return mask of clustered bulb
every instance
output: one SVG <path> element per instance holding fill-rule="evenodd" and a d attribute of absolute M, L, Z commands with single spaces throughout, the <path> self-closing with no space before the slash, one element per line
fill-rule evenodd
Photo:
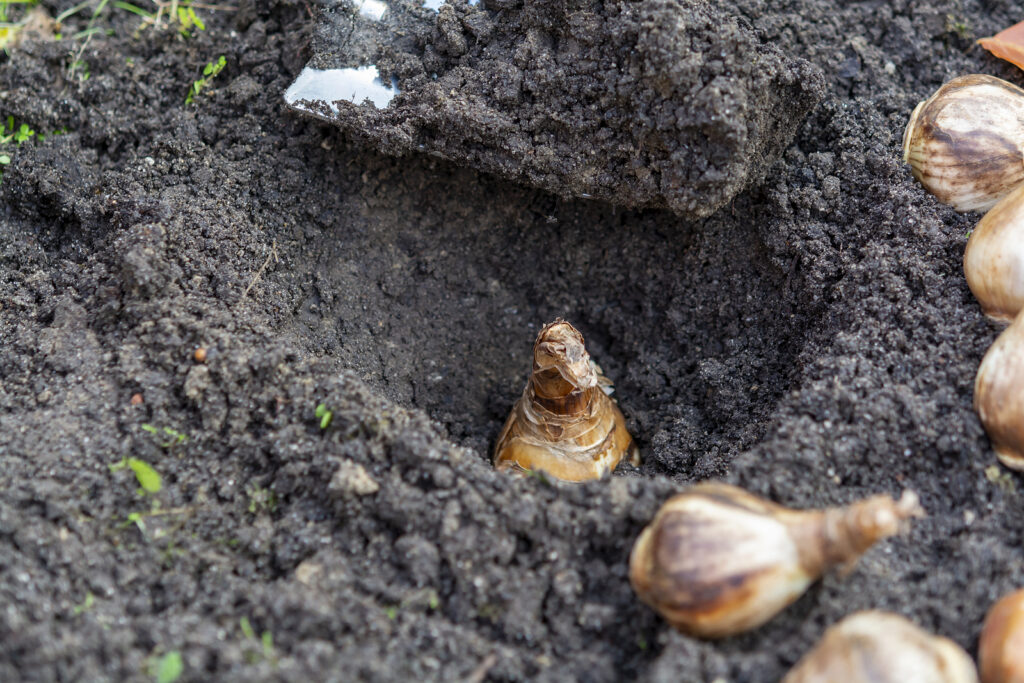
<path fill-rule="evenodd" d="M 765 623 L 800 596 L 830 567 L 852 563 L 877 541 L 897 533 L 907 518 L 924 515 L 916 495 L 908 490 L 898 502 L 881 494 L 844 507 L 824 510 L 792 510 L 760 498 L 732 485 L 704 482 L 668 500 L 635 542 L 630 559 L 629 578 L 638 596 L 680 631 L 701 638 L 720 638 L 753 629 Z"/>
<path fill-rule="evenodd" d="M 971 233 L 964 255 L 964 269 L 968 285 L 987 315 L 998 320 L 1012 321 L 1024 306 L 1024 182 L 987 212 Z"/>
<path fill-rule="evenodd" d="M 910 164 L 914 176 L 940 200 L 959 210 L 988 211 L 971 233 L 964 255 L 964 271 L 969 286 L 985 314 L 1000 321 L 1017 321 L 1001 335 L 984 358 L 976 377 L 974 406 L 1002 464 L 1024 472 L 1024 323 L 1017 323 L 1024 303 L 1024 90 L 988 75 L 973 74 L 951 80 L 915 109 L 903 137 L 904 159 Z"/>
<path fill-rule="evenodd" d="M 986 211 L 1024 180 L 1024 91 L 1010 83 L 988 75 L 972 74 L 953 79 L 944 85 L 931 97 L 916 107 L 905 131 L 903 141 L 904 160 L 910 164 L 913 174 L 930 193 L 959 211 Z"/>
<path fill-rule="evenodd" d="M 1024 472 L 1024 315 L 1017 317 L 1011 325 L 1001 333 L 984 357 L 977 373 L 974 392 L 975 409 L 988 434 L 997 457 L 1006 467 Z"/>
<path fill-rule="evenodd" d="M 544 326 L 534 343 L 532 372 L 521 397 L 514 406 L 495 446 L 494 464 L 497 469 L 520 472 L 541 471 L 558 479 L 577 482 L 598 479 L 614 469 L 624 459 L 639 464 L 638 450 L 626 427 L 624 417 L 610 395 L 611 385 L 585 349 L 583 336 L 571 325 L 561 319 Z"/>
<path fill-rule="evenodd" d="M 782 683 L 977 683 L 978 679 L 973 662 L 967 653 L 953 641 L 926 632 L 902 616 L 881 611 L 862 611 L 847 617 L 829 628 L 816 646 L 783 678 Z"/>
<path fill-rule="evenodd" d="M 978 657 L 982 683 L 1024 683 L 1024 588 L 1003 597 L 992 607 L 987 616 L 980 636 Z"/>

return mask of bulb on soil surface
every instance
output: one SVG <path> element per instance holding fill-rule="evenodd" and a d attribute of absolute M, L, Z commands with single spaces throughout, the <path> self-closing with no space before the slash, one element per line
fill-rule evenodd
<path fill-rule="evenodd" d="M 903 137 L 904 160 L 911 165 L 912 173 L 930 193 L 959 211 L 986 211 L 1024 180 L 1024 91 L 1010 83 L 987 75 L 973 74 L 954 79 L 943 85 L 932 97 L 916 106 Z"/>
<path fill-rule="evenodd" d="M 1024 588 L 1002 598 L 994 605 L 987 615 L 979 641 L 979 666 L 982 683 L 1024 683 Z"/>
<path fill-rule="evenodd" d="M 760 627 L 797 598 L 830 567 L 852 563 L 875 542 L 898 532 L 904 519 L 924 515 L 916 495 L 908 490 L 897 503 L 885 495 L 872 497 L 843 508 L 804 511 L 788 509 L 755 496 L 739 488 L 719 483 L 703 483 L 668 500 L 635 542 L 630 559 L 630 580 L 639 597 L 685 634 L 714 639 Z"/>
<path fill-rule="evenodd" d="M 637 448 L 626 428 L 623 415 L 606 391 L 611 385 L 586 351 L 582 335 L 568 323 L 559 319 L 543 328 L 536 339 L 532 372 L 522 395 L 515 405 L 497 441 L 494 463 L 497 470 L 542 471 L 561 480 L 578 481 L 598 479 L 615 468 L 624 457 L 637 465 L 639 461 Z"/>
<path fill-rule="evenodd" d="M 995 319 L 1011 321 L 1024 306 L 1024 183 L 1003 199 L 981 219 L 970 236 L 964 256 L 964 269 L 969 287 L 980 303 L 984 312 Z"/>
<path fill-rule="evenodd" d="M 998 458 L 1006 466 L 1012 469 L 1024 471 L 1024 315 L 1019 315 L 1009 327 L 1001 333 L 984 357 L 977 373 L 974 391 L 974 407 L 991 441 Z"/>
<path fill-rule="evenodd" d="M 828 629 L 819 643 L 787 674 L 781 683 L 978 683 L 973 661 L 962 648 L 949 639 L 929 634 L 902 616 L 880 611 L 863 611 L 847 617 Z"/>

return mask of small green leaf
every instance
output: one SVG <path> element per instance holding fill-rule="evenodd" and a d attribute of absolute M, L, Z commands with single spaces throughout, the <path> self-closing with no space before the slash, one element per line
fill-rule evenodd
<path fill-rule="evenodd" d="M 133 512 L 128 515 L 125 521 L 118 526 L 119 530 L 125 528 L 133 524 L 135 524 L 141 533 L 145 535 L 146 529 L 143 517 L 143 513 L 137 512 Z"/>
<path fill-rule="evenodd" d="M 170 427 L 164 427 L 164 433 L 171 438 L 171 441 L 161 445 L 166 448 L 176 444 L 184 443 L 187 439 L 186 435 Z"/>
<path fill-rule="evenodd" d="M 256 638 L 255 632 L 250 623 L 247 617 L 244 616 L 239 619 L 239 625 L 244 635 L 248 639 L 255 640 Z"/>
<path fill-rule="evenodd" d="M 314 416 L 320 420 L 320 429 L 327 429 L 330 424 L 333 417 L 333 412 L 324 404 L 322 403 L 317 405 Z"/>
<path fill-rule="evenodd" d="M 114 6 L 118 8 L 135 14 L 145 18 L 152 18 L 154 14 L 130 3 L 119 0 L 115 0 Z"/>
<path fill-rule="evenodd" d="M 133 470 L 140 485 L 147 493 L 156 493 L 160 491 L 162 486 L 161 478 L 158 472 L 147 463 L 137 458 L 127 458 L 127 465 Z"/>
<path fill-rule="evenodd" d="M 273 657 L 273 638 L 272 634 L 269 630 L 263 632 L 261 639 L 264 653 L 264 656 L 269 659 Z"/>
<path fill-rule="evenodd" d="M 21 124 L 14 137 L 15 141 L 20 145 L 20 144 L 29 140 L 35 135 L 35 131 L 26 124 Z"/>
<path fill-rule="evenodd" d="M 398 610 L 396 607 L 388 607 L 384 610 L 386 615 L 390 620 L 394 620 L 397 618 Z"/>
<path fill-rule="evenodd" d="M 0 165 L 9 165 L 11 160 L 9 155 L 4 154 L 0 154 Z"/>
<path fill-rule="evenodd" d="M 74 615 L 76 616 L 80 615 L 91 608 L 93 606 L 95 598 L 91 592 L 88 592 L 82 604 L 76 605 L 73 610 Z"/>
<path fill-rule="evenodd" d="M 183 673 L 184 669 L 183 661 L 180 652 L 176 651 L 171 651 L 162 657 L 159 663 L 156 677 L 157 683 L 175 683 Z"/>

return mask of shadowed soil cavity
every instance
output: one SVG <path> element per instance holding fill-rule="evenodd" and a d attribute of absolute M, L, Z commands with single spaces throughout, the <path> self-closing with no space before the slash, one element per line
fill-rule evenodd
<path fill-rule="evenodd" d="M 0 680 L 153 680 L 160 664 L 180 654 L 184 680 L 777 681 L 839 618 L 863 608 L 894 610 L 976 653 L 977 633 L 990 602 L 1024 582 L 1022 479 L 999 468 L 971 405 L 974 372 L 1001 328 L 983 317 L 960 271 L 966 236 L 978 216 L 956 214 L 924 193 L 900 161 L 899 140 L 912 107 L 951 76 L 982 71 L 1022 84 L 1024 75 L 972 44 L 1019 19 L 1002 3 L 805 0 L 687 3 L 744 35 L 728 58 L 768 49 L 775 67 L 812 78 L 818 104 L 751 165 L 720 211 L 691 221 L 665 209 L 628 209 L 523 177 L 556 193 L 485 174 L 453 152 L 448 161 L 383 145 L 356 125 L 344 130 L 289 109 L 283 94 L 313 56 L 318 16 L 341 6 L 263 0 L 228 11 L 196 9 L 206 30 L 140 26 L 139 15 L 107 5 L 62 17 L 60 42 L 49 24 L 0 57 L 0 122 L 37 133 L 3 144 L 0 189 Z M 627 580 L 628 550 L 661 503 L 688 482 L 719 477 L 792 507 L 836 506 L 873 493 L 917 490 L 930 516 L 870 551 L 847 576 L 829 575 L 780 616 L 754 632 L 712 643 L 681 637 L 634 597 Z M 572 487 L 496 474 L 489 462 L 494 439 L 528 375 L 532 342 L 541 325 L 561 315 L 577 326 L 610 380 L 644 460 L 606 480 Z M 441 13 L 465 18 L 512 10 L 523 3 L 486 0 L 472 10 L 462 1 Z M 449 70 L 459 66 L 450 47 L 459 26 L 423 37 Z M 227 64 L 186 106 L 188 88 L 222 54 Z M 133 470 L 140 460 L 160 473 L 160 490 L 145 492 Z M 514 40 L 493 42 L 488 59 L 514 62 Z M 705 25 L 690 50 L 714 50 L 713 30 Z M 545 107 L 524 97 L 501 106 L 537 113 Z M 703 102 L 732 131 L 727 103 Z M 612 12 L 613 4 L 575 3 L 590 13 Z M 51 18 L 73 5 L 42 1 Z M 760 81 L 748 64 L 734 74 Z M 585 135 L 572 152 L 587 154 Z"/>

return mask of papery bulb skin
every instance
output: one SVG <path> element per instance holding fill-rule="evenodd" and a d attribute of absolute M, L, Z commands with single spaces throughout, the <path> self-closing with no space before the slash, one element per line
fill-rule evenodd
<path fill-rule="evenodd" d="M 782 683 L 979 683 L 973 661 L 961 647 L 949 639 L 928 633 L 900 615 L 879 611 L 861 611 L 845 618 L 828 629 L 817 645 L 783 678 Z"/>
<path fill-rule="evenodd" d="M 582 335 L 570 324 L 560 319 L 545 326 L 538 335 L 534 347 L 532 372 L 522 395 L 515 405 L 496 443 L 494 461 L 496 469 L 519 472 L 540 471 L 560 480 L 576 482 L 599 479 L 614 469 L 623 459 L 639 464 L 638 450 L 625 424 L 624 416 L 609 394 L 611 385 L 586 351 Z"/>
<path fill-rule="evenodd" d="M 1005 466 L 1018 471 L 1024 471 L 1024 315 L 1019 315 L 1010 326 L 1001 333 L 984 357 L 977 373 L 974 391 L 974 407 L 989 437 L 996 455 Z"/>
<path fill-rule="evenodd" d="M 953 79 L 941 87 L 936 93 L 916 107 L 905 130 L 903 141 L 904 161 L 910 165 L 915 178 L 940 201 L 960 211 L 986 211 L 1024 181 L 1024 91 L 1011 83 L 984 74 L 972 74 Z"/>
<path fill-rule="evenodd" d="M 1024 588 L 1002 597 L 990 610 L 985 620 L 979 641 L 979 668 L 982 683 L 1024 683 Z"/>
<path fill-rule="evenodd" d="M 700 638 L 719 638 L 754 629 L 768 621 L 796 599 L 830 567 L 852 563 L 875 542 L 898 532 L 906 519 L 923 514 L 916 495 L 909 491 L 897 502 L 886 496 L 875 496 L 842 508 L 802 511 L 785 508 L 732 486 L 705 482 L 669 499 L 635 541 L 630 560 L 630 581 L 639 597 L 680 631 Z"/>
<path fill-rule="evenodd" d="M 971 233 L 964 255 L 964 271 L 970 289 L 981 305 L 983 312 L 990 317 L 1002 321 L 1011 322 L 1024 306 L 1024 183 L 1015 189 L 987 212 Z"/>

